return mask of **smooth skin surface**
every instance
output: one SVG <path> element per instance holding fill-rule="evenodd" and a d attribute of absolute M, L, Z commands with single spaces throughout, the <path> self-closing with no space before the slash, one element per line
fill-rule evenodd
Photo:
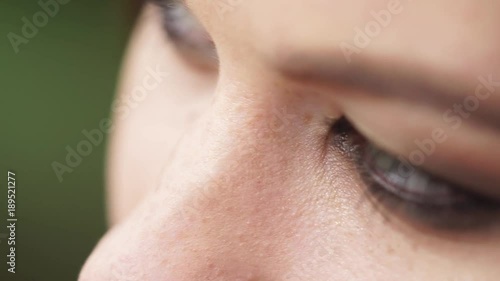
<path fill-rule="evenodd" d="M 350 161 L 331 142 L 332 124 L 344 115 L 371 141 L 389 152 L 409 158 L 417 147 L 415 141 L 437 136 L 440 141 L 423 165 L 428 169 L 483 194 L 500 200 L 500 82 L 500 1 L 472 0 L 407 1 L 243 0 L 191 0 L 186 3 L 215 42 L 220 65 L 214 70 L 207 70 L 184 58 L 166 37 L 157 8 L 149 5 L 145 8 L 135 31 L 125 63 L 118 98 L 130 101 L 135 88 L 147 84 L 148 93 L 125 108 L 116 107 L 108 163 L 109 216 L 112 227 L 89 258 L 80 275 L 79 281 L 122 280 L 160 281 L 239 280 L 243 281 L 272 280 L 410 280 L 497 281 L 500 274 L 500 217 L 494 227 L 466 231 L 437 229 L 413 222 L 403 216 L 386 217 L 365 198 L 367 187 Z M 356 28 L 364 30 L 381 10 L 389 11 L 391 18 L 362 45 L 358 44 Z M 453 104 L 462 104 L 471 94 L 478 94 L 479 106 L 454 108 Z M 442 117 L 450 108 L 453 112 L 448 121 Z M 443 134 L 433 133 L 439 127 Z"/>

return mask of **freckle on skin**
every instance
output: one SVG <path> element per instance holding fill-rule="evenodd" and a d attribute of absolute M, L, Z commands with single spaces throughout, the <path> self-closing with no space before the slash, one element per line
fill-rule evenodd
<path fill-rule="evenodd" d="M 306 125 L 310 123 L 312 119 L 312 115 L 310 113 L 306 113 L 303 117 L 303 120 Z"/>

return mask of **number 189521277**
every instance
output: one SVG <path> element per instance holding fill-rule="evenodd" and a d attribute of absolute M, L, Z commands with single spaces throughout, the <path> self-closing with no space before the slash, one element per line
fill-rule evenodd
<path fill-rule="evenodd" d="M 8 174 L 8 203 L 8 214 L 10 218 L 15 218 L 16 204 L 15 200 L 16 198 L 16 183 L 15 176 L 16 176 L 14 172 L 9 171 Z"/>

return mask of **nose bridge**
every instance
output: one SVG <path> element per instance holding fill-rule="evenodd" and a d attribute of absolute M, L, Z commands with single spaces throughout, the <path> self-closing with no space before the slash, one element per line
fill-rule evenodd
<path fill-rule="evenodd" d="M 194 130 L 183 138 L 176 153 L 169 164 L 159 188 L 147 198 L 133 216 L 111 233 L 101 244 L 94 260 L 108 265 L 102 267 L 115 280 L 279 280 L 279 272 L 287 267 L 284 257 L 290 246 L 304 210 L 298 209 L 299 191 L 293 170 L 300 163 L 295 154 L 301 145 L 300 133 L 308 122 L 303 113 L 298 111 L 293 97 L 277 96 L 257 91 L 241 96 L 241 89 L 235 87 L 218 94 L 211 109 L 199 122 Z"/>

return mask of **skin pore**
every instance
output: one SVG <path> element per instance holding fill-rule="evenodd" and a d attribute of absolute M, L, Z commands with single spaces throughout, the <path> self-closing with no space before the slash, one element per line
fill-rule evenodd
<path fill-rule="evenodd" d="M 294 0 L 212 1 L 188 0 L 183 4 L 170 0 L 168 4 L 183 5 L 200 24 L 185 42 L 165 33 L 164 7 L 146 4 L 128 48 L 117 98 L 128 107 L 113 107 L 114 119 L 108 158 L 108 201 L 110 229 L 85 263 L 79 281 L 120 280 L 242 280 L 455 280 L 498 280 L 500 255 L 500 174 L 500 39 L 497 35 L 500 24 L 500 1 L 473 0 L 407 1 L 354 1 Z M 443 191 L 444 199 L 465 197 L 466 205 L 435 206 L 410 201 L 403 192 L 427 192 L 424 185 L 395 185 L 395 189 L 381 187 L 378 176 L 390 183 L 397 174 L 368 175 L 365 147 L 371 145 L 438 178 L 432 188 Z M 146 95 L 134 99 L 134 90 L 148 80 Z M 382 15 L 386 19 L 361 40 L 358 30 L 369 31 Z"/>

